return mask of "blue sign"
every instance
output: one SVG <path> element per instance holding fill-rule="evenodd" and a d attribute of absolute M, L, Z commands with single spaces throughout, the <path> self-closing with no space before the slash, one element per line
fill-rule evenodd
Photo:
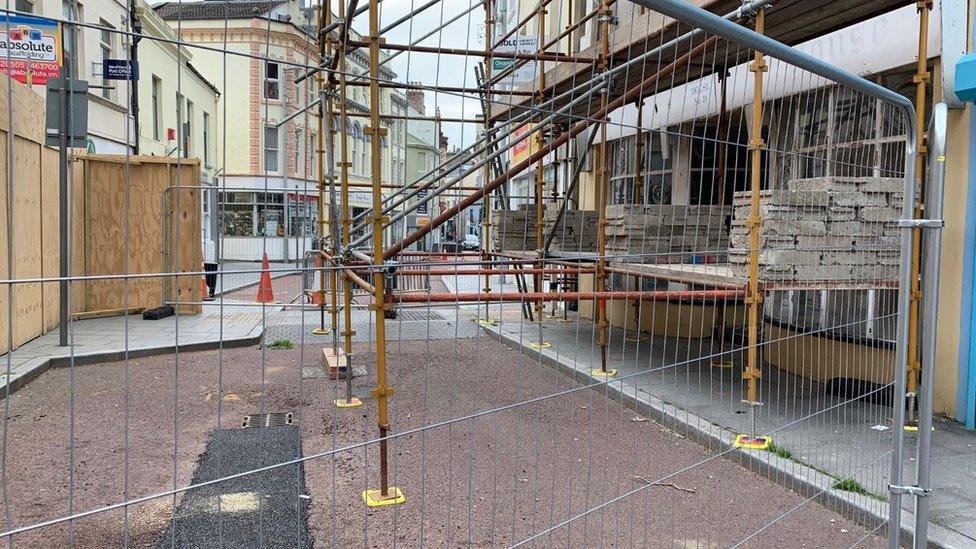
<path fill-rule="evenodd" d="M 115 59 L 104 59 L 102 68 L 103 74 L 103 78 L 107 80 L 126 80 L 137 81 L 139 77 L 138 62 L 133 60 Z"/>

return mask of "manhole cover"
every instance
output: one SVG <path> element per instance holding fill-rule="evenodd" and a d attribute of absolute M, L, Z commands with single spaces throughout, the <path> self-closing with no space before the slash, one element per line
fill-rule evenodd
<path fill-rule="evenodd" d="M 258 414 L 251 414 L 245 416 L 242 424 L 242 428 L 250 428 L 271 427 L 293 425 L 293 412 L 274 412 L 276 413 Z"/>

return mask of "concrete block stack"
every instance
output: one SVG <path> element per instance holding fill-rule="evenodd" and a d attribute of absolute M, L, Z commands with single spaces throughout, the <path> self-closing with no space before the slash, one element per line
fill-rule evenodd
<path fill-rule="evenodd" d="M 491 232 L 493 243 L 493 249 L 497 250 L 514 251 L 537 250 L 535 226 L 536 220 L 534 205 L 521 205 L 515 210 L 493 211 Z"/>
<path fill-rule="evenodd" d="M 521 206 L 516 210 L 493 212 L 493 223 L 492 232 L 495 249 L 514 251 L 533 251 L 538 249 L 535 226 L 536 221 L 534 205 Z M 599 215 L 594 211 L 567 210 L 556 231 L 550 251 L 575 252 L 595 252 L 597 248 L 597 230 Z M 553 226 L 558 210 L 557 206 L 544 210 L 544 231 L 548 231 Z"/>
<path fill-rule="evenodd" d="M 570 253 L 575 252 L 596 252 L 598 244 L 598 233 L 599 213 L 595 211 L 573 210 L 567 210 L 556 229 L 551 250 Z M 558 212 L 558 208 L 551 208 L 544 212 L 545 231 L 549 231 L 555 222 Z"/>
<path fill-rule="evenodd" d="M 762 280 L 786 282 L 850 281 L 855 282 L 895 280 L 898 275 L 900 234 L 896 222 L 901 216 L 903 180 L 894 178 L 866 177 L 822 177 L 789 181 L 785 189 L 763 191 L 760 198 L 759 275 Z M 729 261 L 735 275 L 748 276 L 750 239 L 748 221 L 751 212 L 750 201 L 751 195 L 748 191 L 735 193 L 733 201 L 734 214 L 730 235 Z"/>
<path fill-rule="evenodd" d="M 638 255 L 620 260 L 630 263 L 685 263 L 699 261 L 707 257 L 709 261 L 724 261 L 728 238 L 725 226 L 727 216 L 730 212 L 729 208 L 721 206 L 651 205 L 616 205 L 607 207 L 607 255 Z"/>

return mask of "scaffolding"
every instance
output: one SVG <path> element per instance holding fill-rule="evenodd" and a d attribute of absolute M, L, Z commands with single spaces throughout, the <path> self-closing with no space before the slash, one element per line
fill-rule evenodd
<path fill-rule="evenodd" d="M 322 467 L 316 480 L 331 483 L 327 498 L 290 504 L 301 515 L 325 513 L 334 545 L 375 542 L 377 536 L 419 547 L 427 534 L 448 545 L 461 544 L 461 520 L 471 544 L 580 546 L 669 543 L 736 546 L 796 539 L 804 513 L 836 513 L 858 530 L 840 543 L 897 546 L 905 532 L 926 533 L 934 339 L 918 325 L 933 325 L 938 256 L 922 254 L 939 246 L 942 164 L 930 164 L 924 189 L 934 207 L 928 220 L 915 195 L 925 164 L 928 2 L 918 2 L 921 25 L 915 101 L 771 38 L 786 35 L 771 0 L 749 0 L 719 15 L 680 0 L 515 3 L 480 0 L 453 14 L 438 0 L 395 6 L 382 0 L 318 2 L 308 30 L 319 59 L 285 60 L 305 84 L 307 102 L 273 123 L 275 131 L 311 114 L 317 129 L 314 152 L 317 205 L 312 265 L 251 272 L 301 276 L 301 291 L 313 304 L 287 304 L 301 315 L 298 389 L 273 402 L 306 410 L 327 403 L 319 446 L 269 464 L 178 484 L 179 401 L 174 395 L 173 487 L 89 509 L 24 522 L 7 515 L 1 535 L 11 540 L 56 527 L 74 531 L 75 522 L 171 498 L 170 545 L 181 545 L 178 505 L 195 517 L 193 494 L 245 479 Z M 394 135 L 408 143 L 410 123 L 429 124 L 440 147 L 442 124 L 454 124 L 461 146 L 402 178 L 392 177 L 385 155 Z M 431 93 L 459 104 L 447 117 L 411 107 L 396 113 L 383 91 Z M 793 490 L 786 497 L 773 489 L 723 491 L 708 480 L 739 475 L 736 464 Z M 400 82 L 383 72 L 402 54 L 410 67 L 434 58 L 438 75 L 433 82 Z M 187 271 L 8 280 L 6 285 L 185 276 L 204 274 Z M 771 510 L 755 509 L 730 528 L 684 523 L 702 514 L 716 521 L 728 504 L 758 508 L 768 498 Z M 919 430 L 918 483 L 903 482 L 905 425 Z M 305 393 L 306 345 L 321 365 L 332 399 Z M 640 460 L 679 436 L 701 444 L 662 466 Z M 452 238 L 432 239 L 463 220 L 480 229 L 480 249 L 465 250 Z M 405 350 L 404 320 L 419 311 L 427 325 L 422 350 Z M 441 45 L 444 33 L 480 21 L 483 44 Z M 216 315 L 223 331 L 227 306 L 259 312 L 263 331 L 278 304 L 226 303 L 221 295 Z M 448 345 L 433 343 L 431 323 L 454 315 Z M 912 529 L 903 527 L 901 497 L 914 497 L 919 511 Z M 266 411 L 267 340 L 261 341 L 260 411 Z M 944 109 L 938 106 L 930 136 L 944 154 Z M 216 512 L 241 504 L 251 492 L 238 486 L 232 501 L 216 495 Z M 265 53 L 235 54 L 266 64 L 273 20 L 268 15 Z M 453 398 L 469 391 L 482 396 L 472 407 Z M 435 372 L 449 389 L 437 394 L 427 372 Z M 616 36 L 622 17 L 629 17 L 630 37 Z M 459 81 L 438 76 L 457 67 L 464 60 Z M 429 479 L 429 460 L 447 468 Z M 496 366 L 508 378 L 496 379 L 482 370 Z M 368 195 L 368 205 L 354 206 L 354 193 Z M 651 499 L 651 488 L 666 488 L 670 495 Z M 652 434 L 639 430 L 645 421 L 661 427 Z M 180 354 L 176 355 L 174 386 L 179 389 Z M 655 522 L 645 505 L 670 518 Z M 543 366 L 567 375 L 554 382 Z M 219 411 L 225 396 L 222 384 L 215 395 Z M 846 442 L 831 447 L 831 430 Z M 362 538 L 350 525 L 362 517 Z M 488 527 L 471 517 L 490 514 Z M 695 494 L 695 503 L 671 499 Z"/>

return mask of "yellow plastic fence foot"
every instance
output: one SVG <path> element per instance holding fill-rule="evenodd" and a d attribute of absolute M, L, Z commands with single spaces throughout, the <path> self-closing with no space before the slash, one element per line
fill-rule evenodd
<path fill-rule="evenodd" d="M 364 403 L 359 398 L 353 397 L 349 400 L 342 398 L 334 400 L 334 403 L 337 408 L 353 408 L 361 406 Z"/>
<path fill-rule="evenodd" d="M 615 369 L 606 370 L 606 371 L 599 369 L 595 369 L 591 370 L 591 376 L 600 377 L 605 377 L 609 378 L 617 376 L 617 370 Z"/>
<path fill-rule="evenodd" d="M 769 436 L 755 436 L 742 434 L 738 434 L 734 441 L 733 446 L 737 448 L 741 448 L 765 450 L 769 449 L 773 439 Z"/>
<path fill-rule="evenodd" d="M 401 490 L 397 487 L 388 487 L 387 494 L 383 494 L 381 489 L 369 490 L 362 491 L 362 496 L 363 500 L 368 507 L 378 507 L 392 505 L 397 505 L 405 503 L 406 499 Z"/>
<path fill-rule="evenodd" d="M 311 333 L 317 335 L 326 335 L 331 333 L 331 329 L 325 328 L 314 328 Z"/>
<path fill-rule="evenodd" d="M 551 343 L 547 341 L 541 341 L 543 342 L 536 343 L 532 343 L 531 342 L 530 347 L 534 349 L 547 349 L 552 347 Z"/>

